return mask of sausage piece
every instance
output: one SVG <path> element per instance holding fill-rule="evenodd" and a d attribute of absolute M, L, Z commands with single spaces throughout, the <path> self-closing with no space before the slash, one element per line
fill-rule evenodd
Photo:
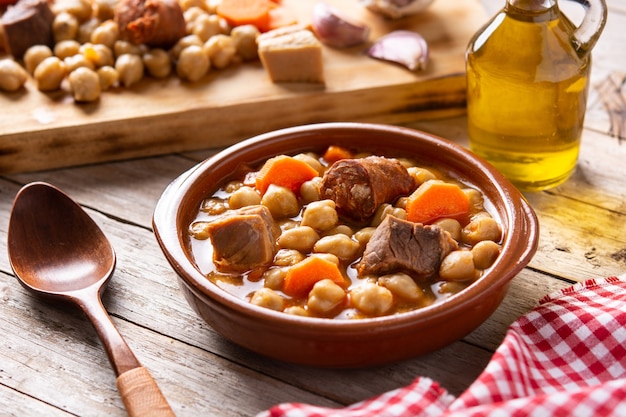
<path fill-rule="evenodd" d="M 145 44 L 151 47 L 170 47 L 186 34 L 186 25 L 182 9 L 176 0 L 122 0 L 115 6 L 115 21 L 119 24 L 121 38 L 135 44 Z"/>
<path fill-rule="evenodd" d="M 335 203 L 340 216 L 361 223 L 371 218 L 375 213 L 377 208 L 384 203 L 390 203 L 400 196 L 409 194 L 415 187 L 415 182 L 403 165 L 397 159 L 375 156 L 370 156 L 366 158 L 354 159 L 345 159 L 335 162 L 324 174 L 320 188 L 321 199 L 332 199 Z"/>

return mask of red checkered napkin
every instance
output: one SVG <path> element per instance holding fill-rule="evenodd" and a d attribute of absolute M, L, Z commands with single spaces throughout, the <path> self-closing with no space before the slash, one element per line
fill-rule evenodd
<path fill-rule="evenodd" d="M 553 417 L 560 416 L 626 416 L 626 277 L 612 277 L 600 280 L 590 280 L 573 286 L 543 298 L 537 307 L 511 325 L 502 344 L 478 379 L 458 398 L 454 398 L 435 382 L 420 376 L 412 384 L 341 409 L 333 409 L 298 403 L 281 404 L 261 413 L 256 417 L 458 417 L 481 416 L 505 417 L 522 416 Z"/>

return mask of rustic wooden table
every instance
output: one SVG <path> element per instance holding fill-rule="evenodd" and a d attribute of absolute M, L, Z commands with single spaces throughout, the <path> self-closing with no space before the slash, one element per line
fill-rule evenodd
<path fill-rule="evenodd" d="M 553 190 L 525 195 L 538 214 L 541 227 L 540 247 L 531 263 L 513 280 L 508 296 L 491 318 L 464 339 L 434 353 L 400 363 L 368 369 L 332 370 L 296 366 L 262 358 L 224 340 L 195 315 L 180 294 L 176 277 L 159 250 L 151 230 L 151 216 L 158 197 L 171 180 L 213 152 L 207 151 L 164 156 L 41 172 L 4 175 L 0 177 L 0 379 L 0 413 L 4 415 L 93 416 L 125 414 L 106 355 L 91 325 L 74 309 L 40 301 L 20 287 L 13 275 L 6 255 L 7 224 L 13 199 L 20 186 L 37 179 L 53 183 L 75 198 L 100 225 L 117 250 L 118 266 L 103 299 L 106 307 L 140 361 L 151 371 L 177 415 L 252 416 L 276 403 L 296 401 L 329 406 L 346 405 L 410 383 L 417 376 L 431 377 L 454 394 L 459 394 L 478 376 L 503 338 L 510 323 L 533 307 L 542 296 L 581 280 L 622 274 L 626 260 L 626 111 L 626 93 L 622 91 L 626 74 L 626 52 L 623 28 L 626 24 L 626 8 L 620 0 L 611 0 L 607 28 L 594 52 L 593 76 L 582 148 L 577 172 L 568 182 Z M 417 122 L 409 125 L 466 144 L 465 117 Z M 490 14 L 504 3 L 500 0 L 484 0 Z"/>

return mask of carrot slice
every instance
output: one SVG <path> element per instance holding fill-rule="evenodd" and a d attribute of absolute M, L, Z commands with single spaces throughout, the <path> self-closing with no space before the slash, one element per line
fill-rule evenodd
<path fill-rule="evenodd" d="M 323 156 L 323 159 L 327 161 L 330 165 L 331 164 L 339 160 L 346 159 L 350 159 L 354 157 L 351 151 L 345 148 L 336 145 L 332 145 L 328 147 Z"/>
<path fill-rule="evenodd" d="M 270 18 L 270 11 L 274 3 L 269 0 L 222 0 L 217 7 L 216 13 L 233 26 L 238 26 L 247 24 L 251 24 L 260 29 L 268 27 Z"/>
<path fill-rule="evenodd" d="M 257 189 L 263 196 L 270 184 L 281 186 L 289 189 L 298 195 L 302 183 L 318 176 L 318 172 L 307 163 L 289 156 L 280 155 L 266 161 L 262 168 L 256 176 L 255 183 Z"/>
<path fill-rule="evenodd" d="M 407 220 L 417 223 L 427 224 L 441 218 L 453 218 L 462 222 L 466 221 L 469 214 L 470 205 L 469 198 L 458 185 L 435 180 L 430 180 L 425 182 L 419 187 L 408 197 L 406 205 L 407 216 Z"/>
<path fill-rule="evenodd" d="M 345 283 L 344 279 L 337 265 L 334 263 L 317 256 L 311 256 L 292 266 L 287 272 L 283 285 L 283 292 L 288 295 L 294 297 L 306 297 L 315 284 L 324 279 L 330 279 L 337 284 L 343 287 Z"/>
<path fill-rule="evenodd" d="M 278 3 L 273 2 L 270 7 L 268 24 L 267 28 L 259 28 L 262 32 L 271 30 L 287 26 L 297 24 L 297 19 L 291 10 L 286 7 L 281 5 Z"/>

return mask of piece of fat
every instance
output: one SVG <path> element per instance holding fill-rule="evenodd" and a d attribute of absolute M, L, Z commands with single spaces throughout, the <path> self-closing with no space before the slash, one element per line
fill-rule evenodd
<path fill-rule="evenodd" d="M 321 44 L 312 31 L 301 26 L 282 28 L 267 32 L 261 35 L 257 39 L 259 57 L 271 80 L 276 83 L 283 82 L 299 82 L 324 83 L 324 76 Z"/>

